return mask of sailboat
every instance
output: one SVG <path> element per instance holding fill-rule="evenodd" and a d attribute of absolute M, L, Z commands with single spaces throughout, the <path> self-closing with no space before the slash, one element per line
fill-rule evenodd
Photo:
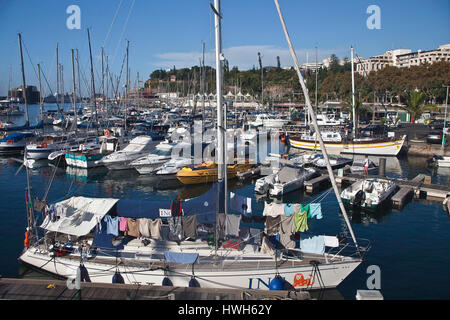
<path fill-rule="evenodd" d="M 52 204 L 45 208 L 46 216 L 40 227 L 46 233 L 40 240 L 35 234 L 32 206 L 27 204 L 28 225 L 24 250 L 19 260 L 60 276 L 79 280 L 82 272 L 84 281 L 123 283 L 149 283 L 173 286 L 215 288 L 262 289 L 315 289 L 337 287 L 362 261 L 365 248 L 357 243 L 345 212 L 345 207 L 341 208 L 356 248 L 354 253 L 351 244 L 342 242 L 336 237 L 332 237 L 334 241 L 325 245 L 325 237 L 318 237 L 323 242 L 318 251 L 312 252 L 304 247 L 296 249 L 294 241 L 279 247 L 273 245 L 267 234 L 269 227 L 267 223 L 261 230 L 248 229 L 249 233 L 241 238 L 236 227 L 250 208 L 242 206 L 235 214 L 228 212 L 227 175 L 225 156 L 226 143 L 222 108 L 221 73 L 221 29 L 220 0 L 215 0 L 211 6 L 215 14 L 218 117 L 218 182 L 206 193 L 201 196 L 183 201 L 161 201 L 96 198 L 76 196 Z M 335 192 L 337 188 L 331 167 L 327 166 Z M 294 56 L 302 88 L 306 92 L 295 55 Z M 306 99 L 315 125 L 316 121 L 309 99 Z M 335 193 L 341 206 L 339 193 Z M 29 187 L 27 199 L 31 199 Z M 343 255 L 350 250 L 351 255 Z M 280 10 L 280 18 L 284 25 Z"/>
<path fill-rule="evenodd" d="M 328 152 L 338 154 L 340 153 L 345 154 L 379 155 L 386 156 L 397 156 L 401 151 L 406 140 L 406 135 L 397 138 L 393 137 L 367 138 L 369 137 L 357 138 L 355 132 L 356 125 L 355 108 L 354 68 L 353 49 L 351 46 L 352 86 L 353 127 L 353 137 L 349 139 L 347 138 L 342 138 L 339 132 L 322 132 L 321 134 Z M 313 150 L 322 150 L 317 140 L 317 131 L 310 134 L 296 134 L 289 136 L 289 142 L 292 147 L 300 149 Z"/>

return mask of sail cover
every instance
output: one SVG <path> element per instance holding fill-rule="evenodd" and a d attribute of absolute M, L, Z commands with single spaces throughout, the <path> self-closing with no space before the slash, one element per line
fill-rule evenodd
<path fill-rule="evenodd" d="M 56 221 L 51 221 L 49 214 L 40 227 L 50 231 L 59 232 L 66 234 L 77 236 L 83 236 L 87 234 L 96 226 L 118 201 L 118 199 L 108 198 L 89 198 L 80 196 L 78 197 L 72 197 L 69 199 L 56 203 L 54 207 L 59 206 L 66 208 L 65 215 L 61 217 Z"/>

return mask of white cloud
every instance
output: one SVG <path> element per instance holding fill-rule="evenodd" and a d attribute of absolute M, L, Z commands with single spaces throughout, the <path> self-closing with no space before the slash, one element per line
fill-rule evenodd
<path fill-rule="evenodd" d="M 236 66 L 241 70 L 251 69 L 254 65 L 258 69 L 258 52 L 260 52 L 262 57 L 262 62 L 264 66 L 276 66 L 277 61 L 275 57 L 280 56 L 281 67 L 293 65 L 293 61 L 287 48 L 282 48 L 270 45 L 248 45 L 244 46 L 236 46 L 223 49 L 224 54 L 229 63 L 230 68 Z M 158 68 L 171 68 L 174 66 L 178 68 L 190 67 L 198 64 L 203 53 L 199 52 L 172 52 L 156 54 L 157 61 L 152 64 Z M 296 49 L 297 57 L 300 63 L 315 61 L 315 48 L 309 49 Z M 347 55 L 348 49 L 328 49 L 324 50 L 318 49 L 318 60 L 321 61 L 329 56 L 333 53 L 342 58 Z M 215 51 L 210 51 L 205 53 L 205 64 L 215 66 Z"/>

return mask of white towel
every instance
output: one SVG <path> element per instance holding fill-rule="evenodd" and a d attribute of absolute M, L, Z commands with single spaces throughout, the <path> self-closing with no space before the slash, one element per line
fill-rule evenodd
<path fill-rule="evenodd" d="M 330 247 L 337 247 L 339 246 L 339 242 L 337 237 L 335 236 L 324 236 L 324 242 L 325 246 Z"/>

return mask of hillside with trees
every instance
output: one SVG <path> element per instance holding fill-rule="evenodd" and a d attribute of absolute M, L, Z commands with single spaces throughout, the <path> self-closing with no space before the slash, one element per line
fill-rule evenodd
<path fill-rule="evenodd" d="M 363 77 L 355 72 L 355 94 L 361 102 L 372 102 L 381 100 L 387 103 L 398 103 L 407 104 L 413 90 L 425 93 L 425 104 L 436 104 L 445 103 L 446 88 L 441 87 L 445 84 L 450 84 L 450 62 L 441 61 L 433 64 L 424 64 L 407 68 L 388 67 Z M 259 100 L 261 96 L 261 79 L 263 82 L 265 103 L 294 101 L 302 103 L 304 100 L 295 70 L 282 68 L 278 57 L 276 66 L 264 67 L 261 76 L 261 68 L 254 67 L 248 70 L 240 70 L 235 66 L 230 69 L 228 61 L 224 61 L 224 95 L 228 92 L 236 93 L 249 94 Z M 349 101 L 351 97 L 351 65 L 347 58 L 341 64 L 336 56 L 332 54 L 329 67 L 320 69 L 317 74 L 317 88 L 319 104 L 328 101 Z M 150 87 L 161 92 L 178 92 L 183 96 L 189 94 L 201 92 L 201 69 L 198 65 L 190 68 L 175 69 L 175 67 L 168 71 L 162 70 L 155 70 L 146 82 L 144 87 Z M 206 94 L 215 93 L 215 69 L 207 65 L 204 69 L 205 89 Z M 307 70 L 303 72 L 312 102 L 314 103 L 316 86 L 316 73 L 312 70 Z"/>

